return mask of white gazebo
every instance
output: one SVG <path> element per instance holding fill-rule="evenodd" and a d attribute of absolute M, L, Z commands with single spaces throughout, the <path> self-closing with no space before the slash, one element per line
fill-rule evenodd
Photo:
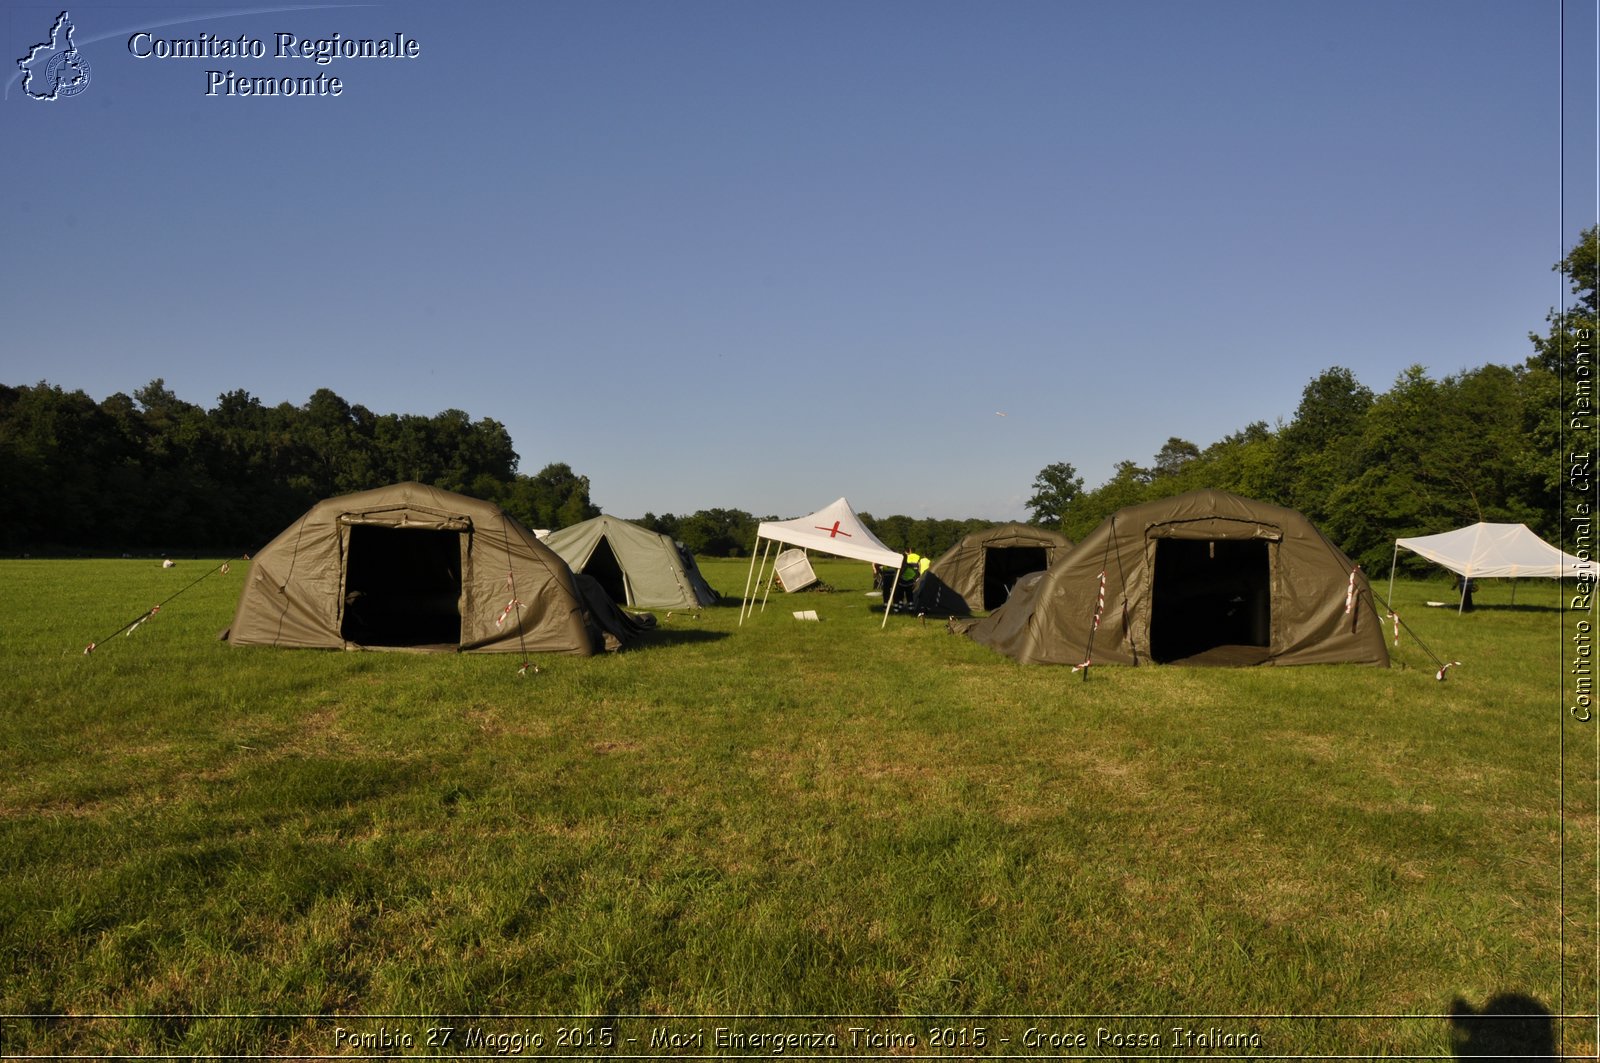
<path fill-rule="evenodd" d="M 1396 539 L 1394 561 L 1400 548 L 1405 548 L 1462 576 L 1462 595 L 1458 613 L 1465 604 L 1466 580 L 1488 578 L 1547 578 L 1558 579 L 1594 573 L 1594 562 L 1568 554 L 1547 543 L 1522 524 L 1477 523 L 1460 529 L 1433 535 Z M 1392 561 L 1389 594 L 1391 607 L 1394 581 L 1394 565 Z"/>
<path fill-rule="evenodd" d="M 741 605 L 740 625 L 753 610 L 754 596 L 760 596 L 763 609 L 767 596 L 760 591 L 764 580 L 769 593 L 771 584 L 767 572 L 767 554 L 775 542 L 800 547 L 806 550 L 893 567 L 895 571 L 895 585 L 885 595 L 884 627 L 897 588 L 903 556 L 885 545 L 861 522 L 846 499 L 841 497 L 833 503 L 807 516 L 789 520 L 760 522 L 752 554 L 751 567 Z"/>

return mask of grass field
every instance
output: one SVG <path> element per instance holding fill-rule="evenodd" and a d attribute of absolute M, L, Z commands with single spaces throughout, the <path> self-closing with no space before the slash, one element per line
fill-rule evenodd
<path fill-rule="evenodd" d="M 831 1055 L 1447 1055 L 1480 1049 L 1500 1026 L 1446 1017 L 1511 993 L 1550 1014 L 1595 1011 L 1595 732 L 1564 715 L 1560 592 L 1549 583 L 1483 584 L 1473 615 L 1423 605 L 1450 596 L 1447 583 L 1402 583 L 1396 602 L 1407 623 L 1438 655 L 1463 662 L 1442 684 L 1416 641 L 1403 636 L 1393 668 L 1096 668 L 1086 682 L 1065 669 L 1021 667 L 930 622 L 896 615 L 881 632 L 864 564 L 819 562 L 831 591 L 778 597 L 741 629 L 734 604 L 666 618 L 643 646 L 599 659 L 543 658 L 523 677 L 516 657 L 232 649 L 214 637 L 228 623 L 246 565 L 201 581 L 130 635 L 82 649 L 203 574 L 213 562 L 0 560 L 0 684 L 0 1051 L 4 1054 L 423 1054 L 451 1028 L 441 1054 L 719 1055 L 717 1027 L 782 1038 L 782 1054 L 804 1055 L 807 1036 L 839 1038 Z M 1593 1020 L 1545 1020 L 1509 1044 L 1594 1053 Z M 735 596 L 745 583 L 744 562 L 704 562 L 711 585 Z"/>

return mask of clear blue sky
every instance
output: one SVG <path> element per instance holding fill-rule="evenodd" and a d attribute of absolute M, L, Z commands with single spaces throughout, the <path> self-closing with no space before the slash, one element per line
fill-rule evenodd
<path fill-rule="evenodd" d="M 1307 381 L 1338 364 L 1381 392 L 1412 362 L 1440 376 L 1488 362 L 1519 363 L 1563 289 L 1551 266 L 1595 215 L 1594 4 L 1568 1 L 1564 90 L 1560 0 L 1325 2 L 538 0 L 532 3 L 194 6 L 116 2 L 69 8 L 90 81 L 80 94 L 43 103 L 25 96 L 16 61 L 47 36 L 61 6 L 6 5 L 0 240 L 11 256 L 0 290 L 0 382 L 56 384 L 101 398 L 161 378 L 182 398 L 209 408 L 228 389 L 300 405 L 320 386 L 380 413 L 459 409 L 506 424 L 528 474 L 559 460 L 591 478 L 594 502 L 622 517 L 724 506 L 792 517 L 843 496 L 876 515 L 1021 517 L 1035 472 L 1067 460 L 1095 486 L 1124 458 L 1147 462 L 1170 435 L 1205 445 L 1250 423 L 1290 418 Z M 416 59 L 275 59 L 276 33 L 417 40 Z M 340 97 L 207 97 L 208 69 L 252 77 L 339 77 Z M 266 58 L 136 58 L 128 39 L 143 30 L 153 39 L 244 36 L 263 42 Z"/>

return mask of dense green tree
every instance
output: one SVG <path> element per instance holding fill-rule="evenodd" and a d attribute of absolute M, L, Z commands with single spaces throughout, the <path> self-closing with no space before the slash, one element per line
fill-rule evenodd
<path fill-rule="evenodd" d="M 858 514 L 864 525 L 885 545 L 902 553 L 913 552 L 936 559 L 969 533 L 992 526 L 995 522 L 978 518 L 955 519 L 939 518 L 914 518 L 899 514 L 879 519 L 864 511 Z"/>
<path fill-rule="evenodd" d="M 590 502 L 586 481 L 582 487 L 575 487 L 558 509 L 553 527 L 558 528 L 570 527 L 600 515 L 599 509 Z"/>
<path fill-rule="evenodd" d="M 501 423 L 490 419 L 482 419 L 474 423 L 464 411 L 449 408 L 429 420 L 426 431 L 434 466 L 430 482 L 449 490 L 465 493 L 479 476 L 506 483 L 515 475 L 517 459 L 509 434 Z M 557 511 L 567 504 L 574 490 L 581 488 L 582 498 L 570 510 L 586 514 L 570 524 L 599 514 L 589 504 L 587 478 L 579 485 L 575 484 L 568 488 Z"/>
<path fill-rule="evenodd" d="M 676 516 L 669 512 L 659 516 L 647 511 L 644 516 L 637 521 L 640 526 L 652 531 L 669 536 L 675 540 L 681 539 L 678 532 L 680 521 Z"/>
<path fill-rule="evenodd" d="M 1032 486 L 1034 493 L 1024 504 L 1030 512 L 1030 523 L 1049 528 L 1058 528 L 1073 502 L 1083 490 L 1084 482 L 1070 463 L 1057 462 L 1046 466 L 1036 476 Z"/>
<path fill-rule="evenodd" d="M 1078 542 L 1107 517 L 1121 509 L 1151 499 L 1152 476 L 1149 470 L 1130 460 L 1118 462 L 1112 478 L 1093 490 L 1079 494 L 1067 508 L 1059 529 L 1071 541 Z"/>
<path fill-rule="evenodd" d="M 1562 457 L 1571 450 L 1567 444 L 1570 426 L 1560 378 L 1533 358 L 1518 372 L 1524 401 L 1522 409 L 1524 446 L 1521 462 L 1524 476 L 1531 485 L 1528 502 L 1542 514 L 1556 514 L 1568 474 Z M 1568 385 L 1569 401 L 1573 389 L 1570 381 Z"/>
<path fill-rule="evenodd" d="M 1267 502 L 1279 502 L 1275 490 L 1278 473 L 1278 450 L 1276 437 L 1264 422 L 1259 421 L 1208 446 L 1182 468 L 1170 482 L 1183 490 L 1202 488 L 1222 489 Z"/>
<path fill-rule="evenodd" d="M 432 484 L 438 474 L 439 468 L 434 451 L 428 418 L 413 414 L 388 414 L 378 418 L 374 426 L 374 438 L 377 449 L 384 457 L 384 470 L 390 482 L 414 481 Z"/>
<path fill-rule="evenodd" d="M 1536 507 L 1544 514 L 1555 514 L 1567 488 L 1567 456 L 1576 452 L 1593 452 L 1595 445 L 1597 348 L 1600 344 L 1600 226 L 1585 229 L 1567 255 L 1552 268 L 1563 275 L 1572 299 L 1547 314 L 1548 330 L 1544 335 L 1529 334 L 1535 350 L 1523 369 L 1525 395 L 1525 431 L 1533 454 L 1538 456 L 1528 474 L 1538 485 Z"/>
<path fill-rule="evenodd" d="M 904 553 L 915 551 L 920 553 L 923 547 L 917 542 L 918 536 L 917 522 L 911 517 L 901 514 L 895 514 L 882 518 L 876 518 L 869 511 L 857 514 L 863 523 L 879 540 L 892 549 Z"/>
<path fill-rule="evenodd" d="M 1336 366 L 1323 372 L 1306 386 L 1292 421 L 1279 432 L 1277 452 L 1279 475 L 1273 495 L 1317 522 L 1325 515 L 1325 502 L 1332 489 L 1353 479 L 1362 470 L 1357 450 L 1362 424 L 1375 399 L 1372 390 L 1359 382 L 1350 370 Z"/>
<path fill-rule="evenodd" d="M 572 525 L 599 515 L 601 511 L 590 501 L 590 482 L 588 477 L 577 474 L 565 463 L 550 463 L 531 478 L 518 478 L 517 498 L 524 500 L 530 511 L 523 519 L 531 521 L 531 526 L 553 530 Z"/>
<path fill-rule="evenodd" d="M 100 420 L 95 402 L 82 392 L 70 392 L 42 383 L 32 388 L 8 389 L 0 401 L 0 460 L 4 465 L 0 478 L 7 517 L 2 531 L 8 543 L 79 544 L 85 529 L 95 518 L 99 462 L 111 456 L 105 443 L 114 436 Z"/>
<path fill-rule="evenodd" d="M 1200 448 L 1192 442 L 1176 437 L 1170 437 L 1155 456 L 1152 472 L 1155 478 L 1167 478 L 1176 476 L 1182 472 L 1187 465 L 1201 456 Z"/>
<path fill-rule="evenodd" d="M 1533 372 L 1491 365 L 1436 381 L 1418 364 L 1399 375 L 1391 389 L 1374 399 L 1354 443 L 1358 472 L 1347 480 L 1329 486 L 1318 522 L 1346 551 L 1369 568 L 1387 568 L 1394 537 L 1434 533 L 1478 521 L 1526 523 L 1537 532 L 1553 533 L 1553 509 L 1544 506 L 1544 485 L 1530 433 L 1530 403 L 1542 396 Z"/>
<path fill-rule="evenodd" d="M 373 413 L 324 387 L 299 407 L 285 402 L 269 409 L 243 389 L 223 393 L 210 411 L 180 399 L 159 377 L 129 396 L 118 392 L 97 405 L 87 395 L 42 383 L 33 387 L 0 387 L 0 498 L 8 503 L 9 522 L 0 528 L 0 543 L 9 548 L 42 547 L 175 549 L 201 547 L 253 550 L 320 498 L 403 480 L 415 480 L 499 501 L 525 520 L 539 514 L 553 527 L 560 520 L 582 519 L 599 514 L 589 497 L 589 481 L 564 465 L 548 467 L 539 477 L 520 477 L 510 435 L 499 422 L 450 409 L 432 417 Z"/>
<path fill-rule="evenodd" d="M 714 557 L 731 557 L 744 556 L 754 539 L 758 522 L 751 514 L 740 510 L 714 508 L 697 511 L 679 522 L 677 539 L 693 554 Z"/>
<path fill-rule="evenodd" d="M 1565 257 L 1551 268 L 1566 278 L 1572 301 L 1561 308 L 1552 308 L 1547 316 L 1548 330 L 1544 335 L 1529 333 L 1535 349 L 1533 364 L 1554 374 L 1560 374 L 1571 356 L 1574 341 L 1582 330 L 1588 330 L 1591 340 L 1600 321 L 1600 226 L 1592 226 L 1582 232 L 1577 242 Z"/>

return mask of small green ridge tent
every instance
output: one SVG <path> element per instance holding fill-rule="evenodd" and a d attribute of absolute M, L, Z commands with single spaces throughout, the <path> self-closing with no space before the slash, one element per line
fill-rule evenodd
<path fill-rule="evenodd" d="M 232 645 L 307 648 L 400 648 L 443 651 L 529 652 L 588 655 L 630 638 L 634 631 L 617 623 L 614 615 L 589 607 L 568 564 L 514 519 L 490 503 L 411 481 L 320 501 L 255 555 L 226 638 Z"/>
<path fill-rule="evenodd" d="M 575 571 L 594 577 L 616 604 L 637 608 L 670 609 L 691 609 L 715 603 L 719 598 L 702 576 L 691 554 L 671 537 L 613 517 L 603 515 L 546 535 L 543 541 Z"/>
<path fill-rule="evenodd" d="M 1044 571 L 1072 545 L 1062 534 L 1031 525 L 1012 522 L 969 533 L 931 564 L 914 585 L 913 602 L 918 611 L 952 615 L 964 615 L 997 609 L 1007 601 L 1017 580 L 1030 573 Z"/>
<path fill-rule="evenodd" d="M 1087 663 L 1277 665 L 1354 662 L 1388 666 L 1389 660 L 1380 618 L 1366 580 L 1354 563 L 1300 513 L 1217 490 L 1201 490 L 1129 507 L 1109 517 L 1046 571 L 1020 579 L 1007 603 L 980 621 L 952 621 L 951 628 L 1022 662 L 1079 665 Z"/>

